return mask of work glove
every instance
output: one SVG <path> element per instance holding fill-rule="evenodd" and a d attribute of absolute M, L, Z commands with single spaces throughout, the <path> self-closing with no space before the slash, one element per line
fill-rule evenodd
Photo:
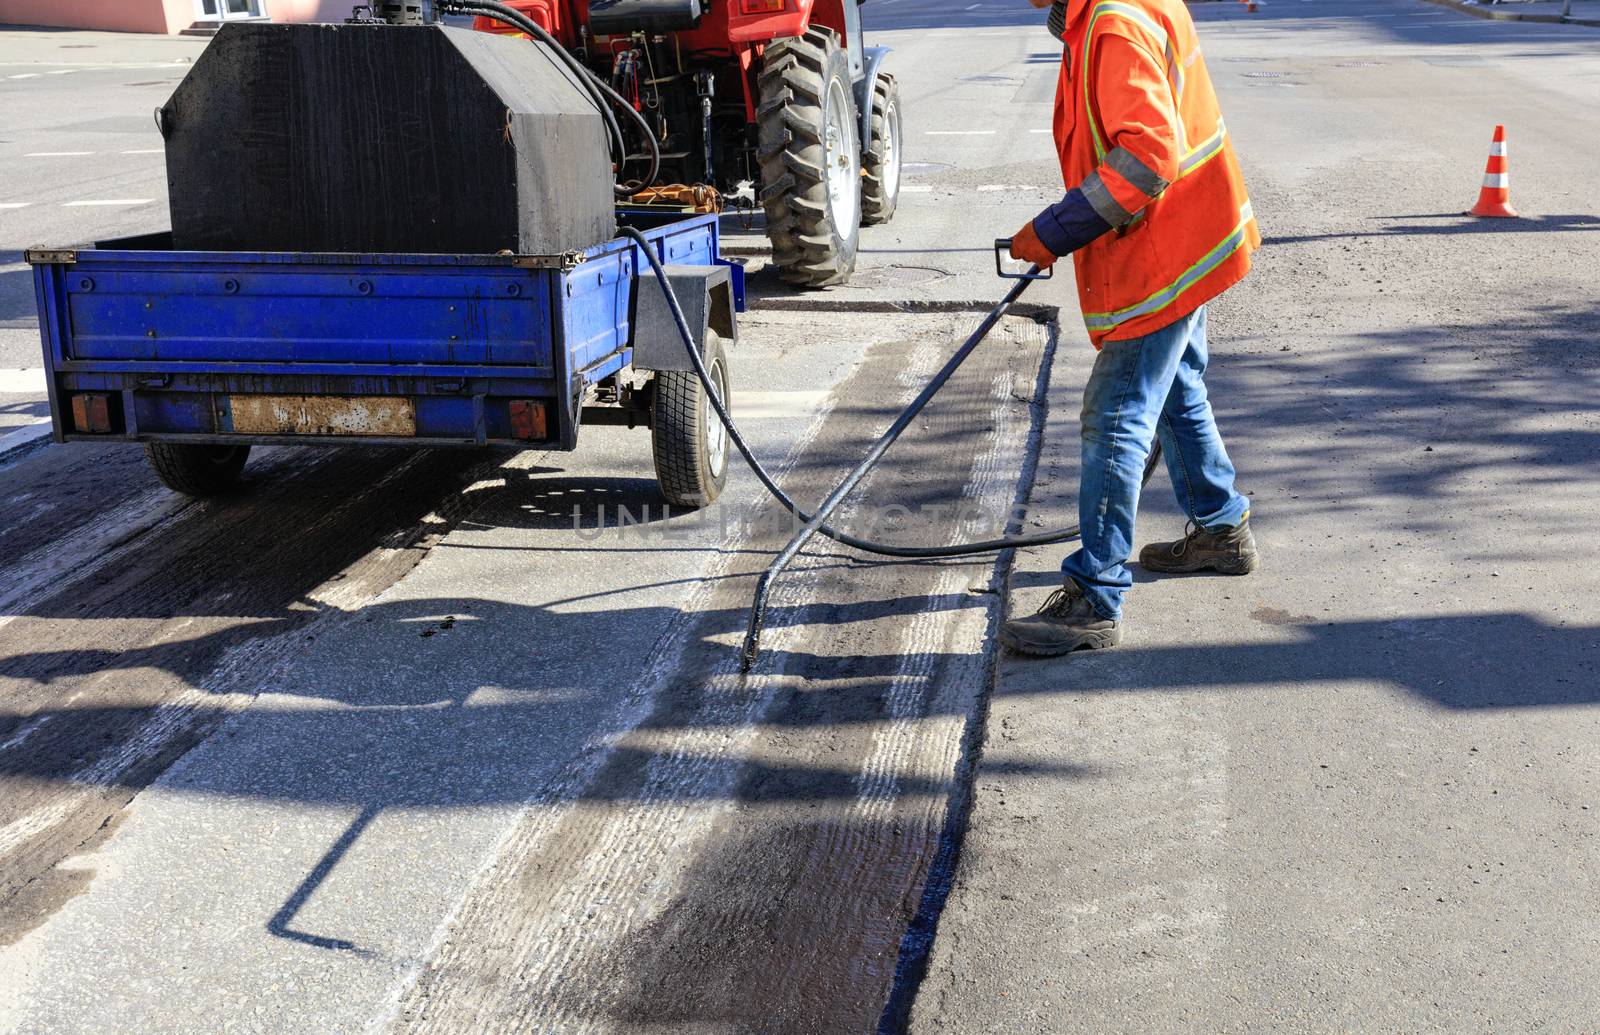
<path fill-rule="evenodd" d="M 1048 268 L 1059 258 L 1045 246 L 1035 232 L 1033 224 L 1030 220 L 1012 236 L 1009 256 L 1015 260 L 1029 262 L 1043 269 Z"/>

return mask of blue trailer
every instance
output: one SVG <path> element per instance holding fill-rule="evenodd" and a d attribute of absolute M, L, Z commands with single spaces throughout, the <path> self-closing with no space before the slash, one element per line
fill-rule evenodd
<path fill-rule="evenodd" d="M 473 254 L 378 254 L 174 251 L 169 232 L 100 243 L 91 249 L 31 249 L 55 441 L 140 441 L 161 479 L 177 491 L 206 496 L 234 482 L 253 444 L 342 444 L 574 449 L 583 424 L 607 423 L 650 428 L 657 476 L 667 501 L 700 506 L 717 497 L 727 476 L 727 438 L 689 361 L 658 285 L 637 243 L 623 237 L 563 255 Z M 744 302 L 742 268 L 721 258 L 717 216 L 621 209 L 618 222 L 640 229 L 664 264 L 722 396 L 727 399 L 728 357 Z"/>

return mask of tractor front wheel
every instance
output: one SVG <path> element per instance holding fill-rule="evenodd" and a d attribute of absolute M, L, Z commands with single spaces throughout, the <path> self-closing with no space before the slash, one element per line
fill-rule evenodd
<path fill-rule="evenodd" d="M 858 122 L 846 56 L 834 31 L 814 26 L 802 36 L 776 40 L 764 53 L 759 77 L 758 152 L 762 182 L 761 196 L 775 265 L 784 281 L 802 286 L 819 287 L 847 282 L 855 266 L 862 210 L 861 173 Z"/>
<path fill-rule="evenodd" d="M 871 135 L 863 164 L 862 201 L 862 224 L 873 225 L 887 223 L 895 213 L 900 185 L 902 150 L 900 98 L 897 83 L 891 74 L 881 72 L 874 85 L 871 116 Z"/>

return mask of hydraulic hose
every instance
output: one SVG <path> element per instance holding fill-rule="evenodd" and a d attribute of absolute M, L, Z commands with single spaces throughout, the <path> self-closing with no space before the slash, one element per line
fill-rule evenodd
<path fill-rule="evenodd" d="M 804 524 L 758 579 L 741 656 L 741 670 L 748 673 L 758 653 L 769 591 L 773 582 L 812 534 L 820 533 L 837 542 L 874 555 L 920 559 L 956 557 L 1066 541 L 1080 536 L 1078 525 L 1050 531 L 946 546 L 899 546 L 864 539 L 837 530 L 826 523 L 826 516 L 851 492 L 982 341 L 1026 289 L 1038 267 L 1031 267 L 1028 278 L 1020 279 L 988 313 L 967 339 L 872 447 L 864 458 L 836 487 L 813 514 L 808 514 L 780 488 L 747 444 L 712 381 L 654 246 L 635 228 L 623 227 L 620 232 L 639 246 L 660 286 L 692 365 L 711 404 L 746 463 L 774 499 Z M 1147 482 L 1160 458 L 1160 445 L 1155 442 L 1146 463 L 1142 479 Z"/>
<path fill-rule="evenodd" d="M 496 0 L 442 0 L 438 9 L 450 13 L 479 14 L 497 20 L 545 43 L 577 79 L 599 111 L 616 148 L 615 158 L 620 171 L 627 158 L 626 141 L 611 110 L 612 106 L 626 112 L 638 128 L 650 151 L 649 173 L 636 185 L 618 184 L 613 188 L 618 197 L 631 197 L 654 185 L 660 169 L 660 145 L 653 130 L 634 106 L 571 54 L 545 29 L 522 12 Z"/>
<path fill-rule="evenodd" d="M 747 444 L 705 368 L 699 351 L 662 265 L 647 237 L 632 227 L 622 227 L 619 234 L 633 239 L 644 253 L 662 290 L 693 367 L 717 414 L 746 463 L 771 496 L 801 522 L 808 524 L 814 519 L 778 485 Z M 823 523 L 815 530 L 841 544 L 876 555 L 912 559 L 948 558 L 1065 542 L 1079 537 L 1077 525 L 1043 532 L 990 539 L 947 546 L 902 546 L 860 538 Z M 1029 280 L 1019 280 L 972 334 L 940 372 L 897 419 L 896 424 L 877 443 L 868 457 L 870 467 L 964 361 L 1027 287 Z M 1160 459 L 1160 445 L 1155 443 L 1143 476 L 1147 481 Z"/>

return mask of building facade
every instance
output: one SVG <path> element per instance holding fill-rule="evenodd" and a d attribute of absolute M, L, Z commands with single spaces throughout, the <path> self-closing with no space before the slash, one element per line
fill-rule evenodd
<path fill-rule="evenodd" d="M 214 28 L 224 21 L 251 19 L 284 22 L 338 22 L 348 17 L 356 0 L 0 0 L 0 24 L 13 24 L 171 34 L 190 29 Z"/>

